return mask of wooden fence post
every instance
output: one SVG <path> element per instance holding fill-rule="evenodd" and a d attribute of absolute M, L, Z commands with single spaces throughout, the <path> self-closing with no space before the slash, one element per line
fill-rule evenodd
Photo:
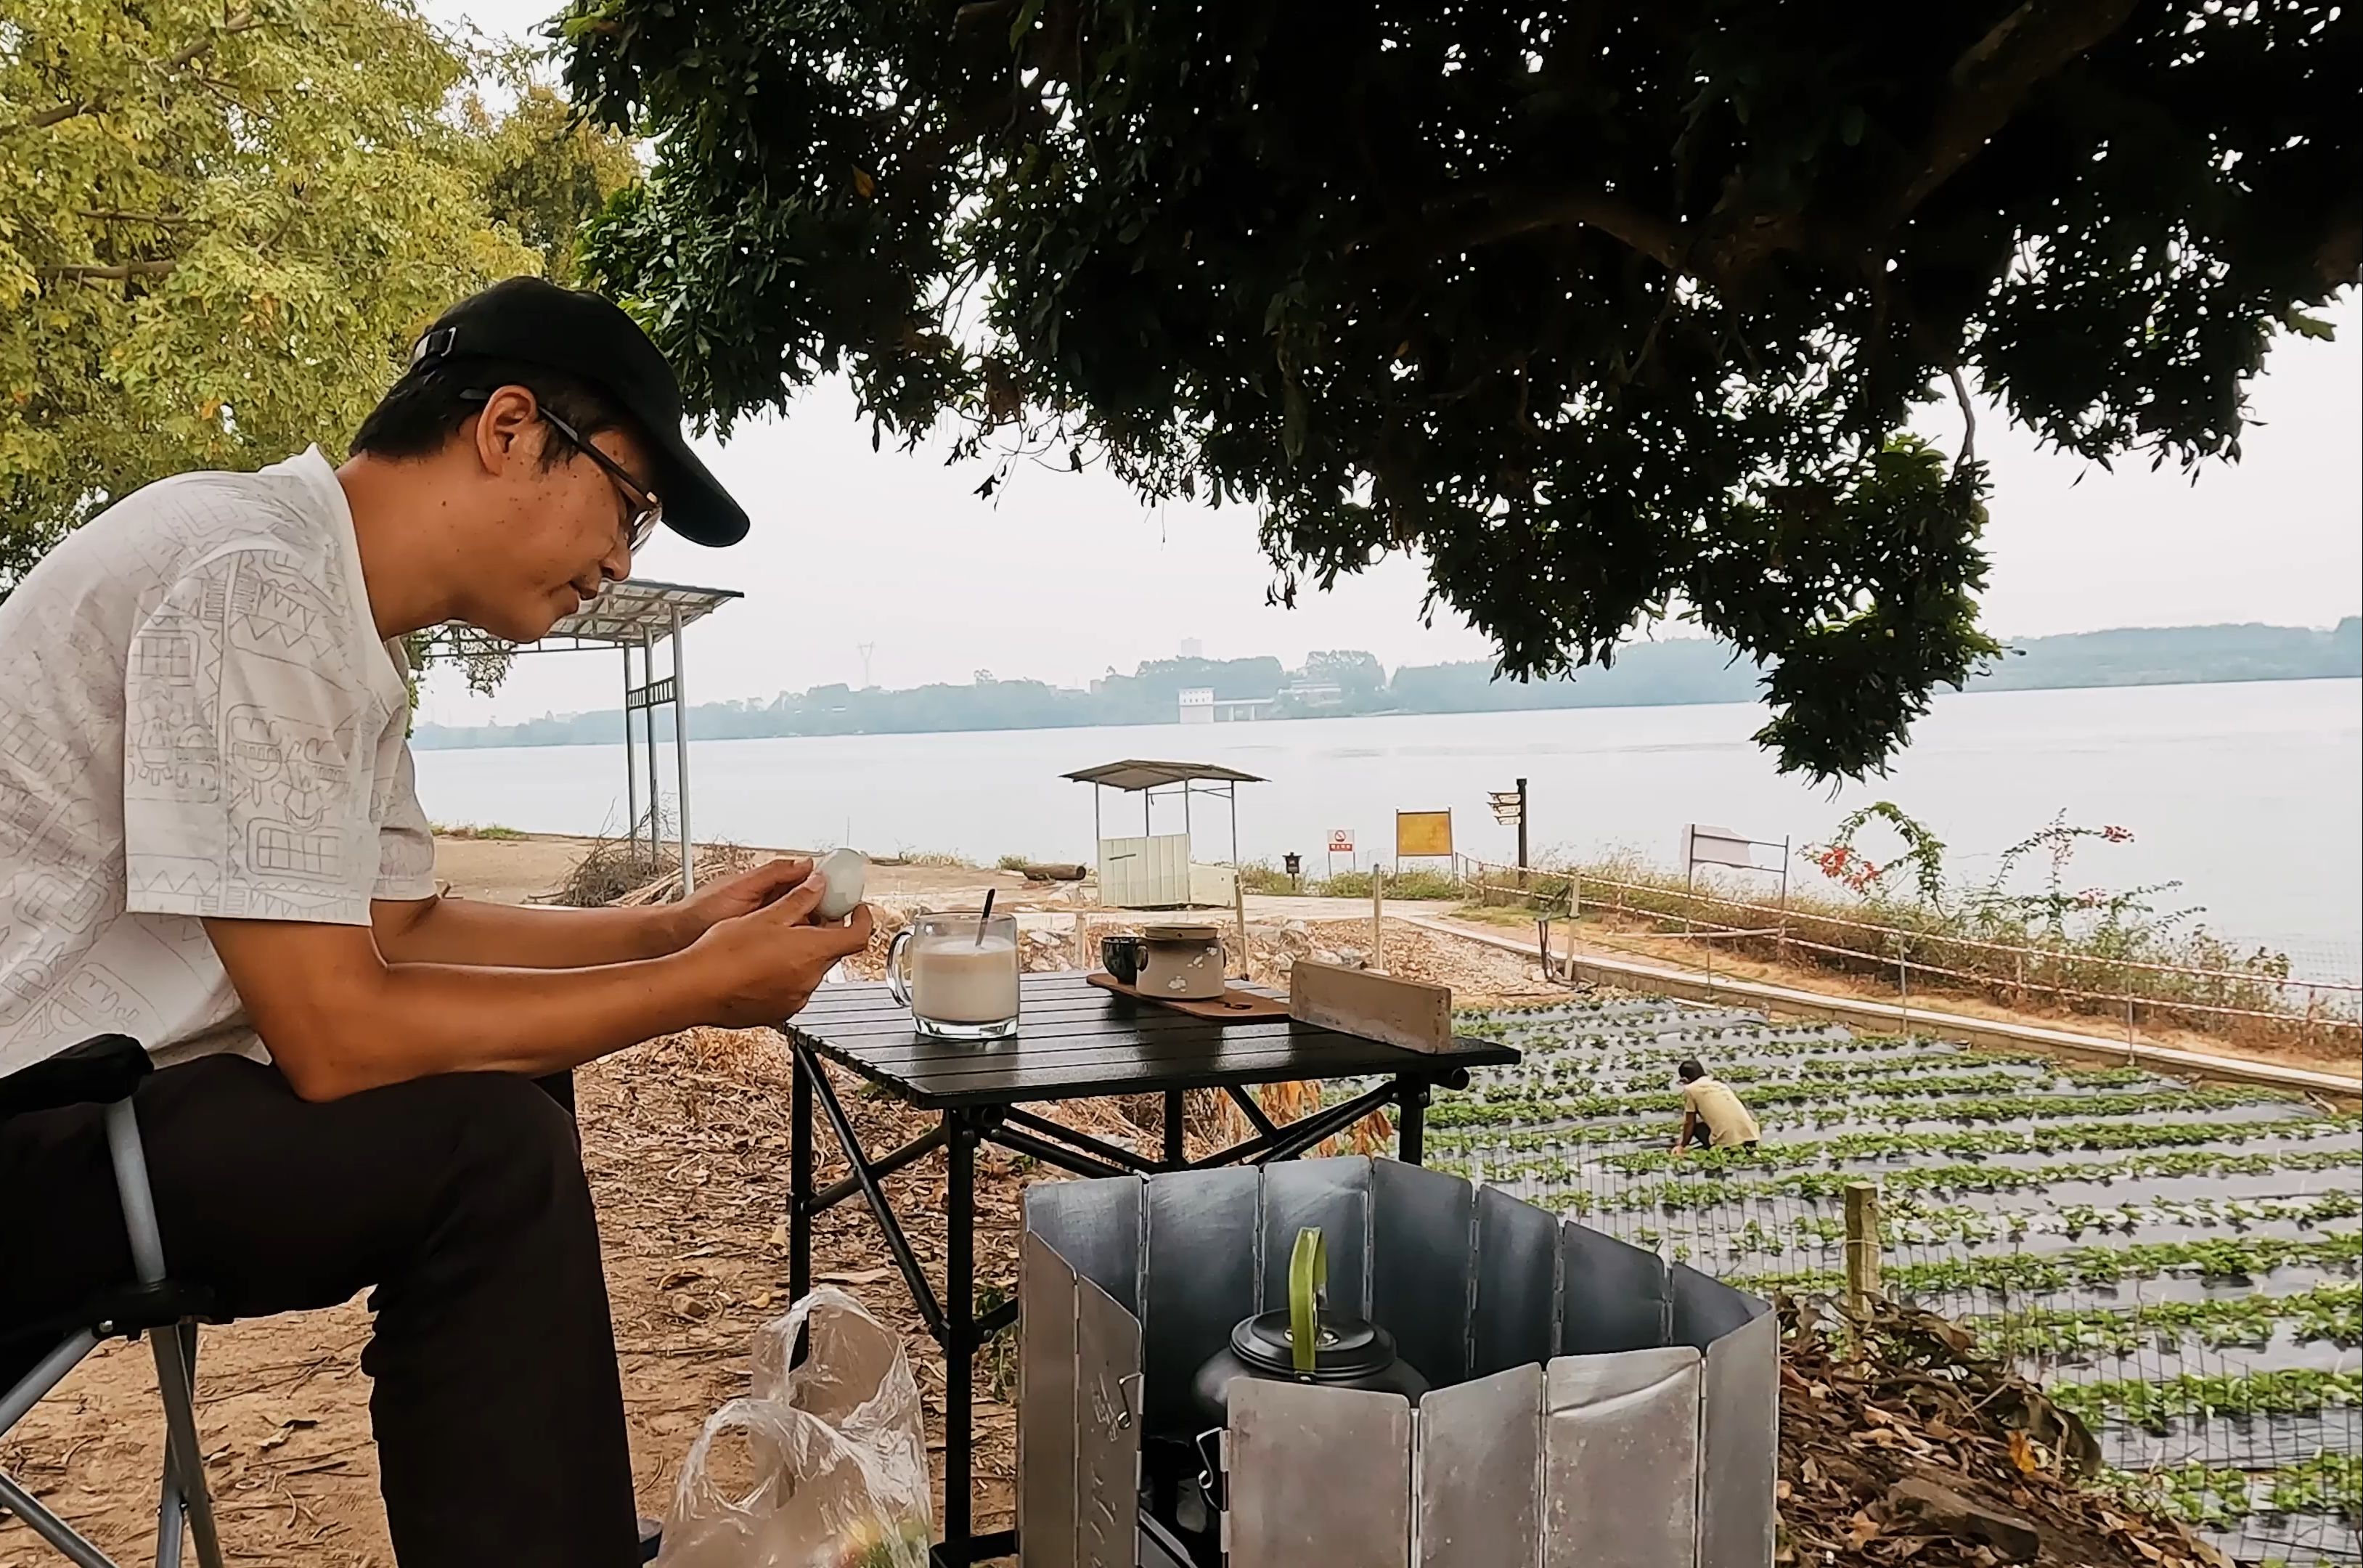
<path fill-rule="evenodd" d="M 1383 874 L 1374 858 L 1371 877 L 1372 903 L 1371 951 L 1366 968 L 1384 972 L 1382 940 Z"/>
<path fill-rule="evenodd" d="M 1246 918 L 1244 878 L 1237 868 L 1234 867 L 1235 912 L 1238 943 L 1239 978 L 1244 981 L 1252 981 L 1252 960 Z"/>
<path fill-rule="evenodd" d="M 1907 963 L 1905 960 L 1903 940 L 1900 932 L 1894 938 L 1894 949 L 1898 969 L 1900 998 L 1903 1017 L 1903 1031 L 1907 1040 L 1911 1035 L 1909 1014 L 1910 1002 Z"/>
<path fill-rule="evenodd" d="M 1879 1218 L 1879 1186 L 1873 1182 L 1852 1182 L 1844 1187 L 1846 1236 L 1845 1248 L 1846 1302 L 1850 1316 L 1862 1317 L 1869 1302 L 1881 1296 L 1880 1271 L 1881 1244 Z"/>

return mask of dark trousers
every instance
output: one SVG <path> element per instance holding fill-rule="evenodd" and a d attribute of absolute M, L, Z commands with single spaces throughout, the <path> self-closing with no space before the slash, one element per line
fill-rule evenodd
<path fill-rule="evenodd" d="M 597 1229 L 571 1112 L 571 1085 L 487 1073 L 437 1076 L 315 1105 L 297 1098 L 273 1067 L 224 1055 L 166 1069 L 145 1079 L 135 1099 L 171 1274 L 212 1288 L 222 1315 L 238 1318 L 332 1307 L 372 1286 L 376 1332 L 361 1362 L 374 1383 L 371 1407 L 391 1536 L 401 1568 L 626 1568 L 638 1562 L 632 1480 Z M 98 1107 L 80 1106 L 0 1120 L 0 1184 L 9 1213 L 0 1261 L 0 1389 L 50 1347 L 6 1332 L 133 1275 Z"/>

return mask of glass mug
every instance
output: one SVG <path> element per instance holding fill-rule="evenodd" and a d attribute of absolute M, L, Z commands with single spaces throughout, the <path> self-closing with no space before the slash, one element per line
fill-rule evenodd
<path fill-rule="evenodd" d="M 895 1001 L 910 1008 L 917 1033 L 954 1040 L 987 1040 L 1012 1037 L 1018 1031 L 1020 968 L 1017 919 L 1012 915 L 996 915 L 982 920 L 976 913 L 917 914 L 890 942 L 885 976 Z"/>

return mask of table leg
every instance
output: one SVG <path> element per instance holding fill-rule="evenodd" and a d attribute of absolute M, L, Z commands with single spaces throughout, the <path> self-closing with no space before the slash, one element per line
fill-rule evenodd
<path fill-rule="evenodd" d="M 1184 1126 L 1186 1111 L 1184 1092 L 1170 1089 L 1164 1093 L 1162 1141 L 1163 1145 L 1163 1167 L 1170 1170 L 1181 1168 L 1186 1162 Z"/>
<path fill-rule="evenodd" d="M 1424 1081 L 1402 1081 L 1401 1113 L 1398 1124 L 1399 1159 L 1403 1162 L 1415 1165 L 1424 1162 L 1424 1113 L 1431 1094 L 1430 1085 Z"/>
<path fill-rule="evenodd" d="M 812 1073 L 819 1070 L 804 1048 L 791 1040 L 791 1191 L 789 1207 L 789 1300 L 801 1299 L 811 1289 L 811 1249 L 814 1215 L 814 1181 L 815 1164 Z"/>
<path fill-rule="evenodd" d="M 973 1258 L 974 1159 L 980 1130 L 964 1112 L 947 1112 L 948 1129 L 947 1258 L 945 1307 L 945 1492 L 944 1533 L 946 1545 L 965 1551 L 971 1532 L 972 1496 L 971 1362 L 975 1347 Z"/>

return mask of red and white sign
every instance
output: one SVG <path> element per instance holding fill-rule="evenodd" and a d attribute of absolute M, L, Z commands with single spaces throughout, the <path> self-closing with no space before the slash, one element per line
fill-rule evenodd
<path fill-rule="evenodd" d="M 1351 853 L 1355 851 L 1354 831 L 1350 828 L 1335 828 L 1328 834 L 1327 850 L 1330 854 Z"/>

